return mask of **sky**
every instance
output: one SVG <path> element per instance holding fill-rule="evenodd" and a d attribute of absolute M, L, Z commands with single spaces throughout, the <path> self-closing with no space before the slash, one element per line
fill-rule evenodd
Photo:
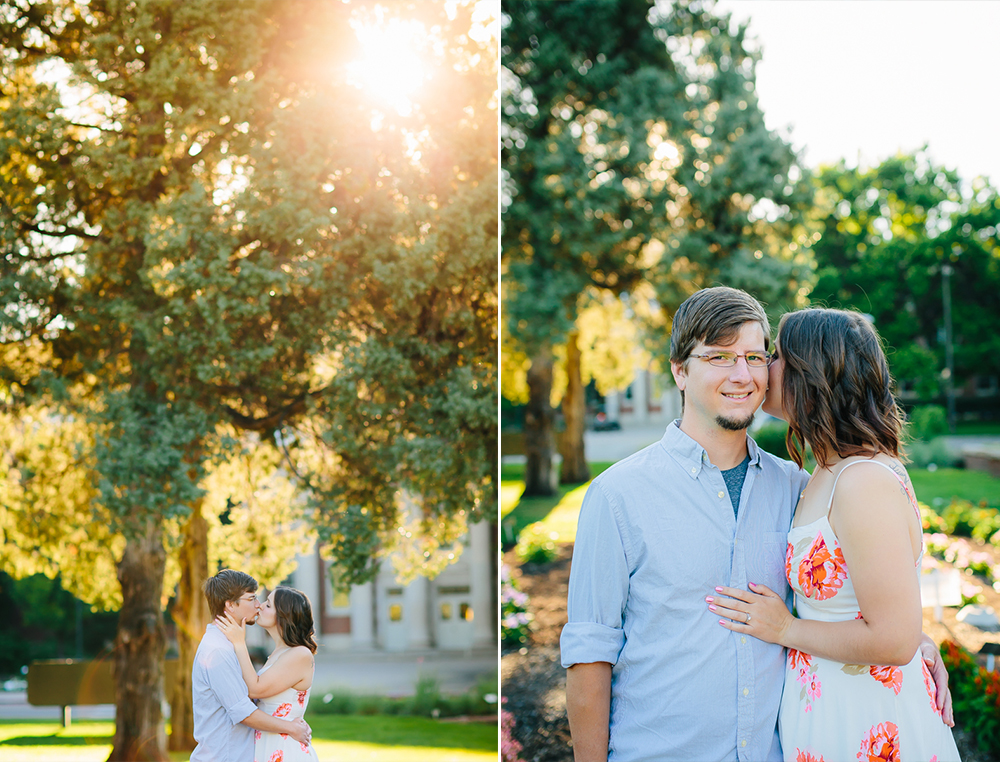
<path fill-rule="evenodd" d="M 733 13 L 734 20 L 750 19 L 749 33 L 760 45 L 764 54 L 757 70 L 757 93 L 769 128 L 781 131 L 790 126 L 791 143 L 802 152 L 804 163 L 811 167 L 844 159 L 848 166 L 871 166 L 899 151 L 912 152 L 927 142 L 931 161 L 957 171 L 966 182 L 981 174 L 1000 185 L 1000 69 L 996 41 L 1000 32 L 1000 2 L 981 0 L 719 0 L 716 11 Z"/>

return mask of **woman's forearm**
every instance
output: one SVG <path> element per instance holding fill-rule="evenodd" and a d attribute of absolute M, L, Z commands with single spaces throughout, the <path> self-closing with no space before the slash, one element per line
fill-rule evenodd
<path fill-rule="evenodd" d="M 863 619 L 838 622 L 828 622 L 813 620 L 794 619 L 788 629 L 780 644 L 818 657 L 840 662 L 863 665 L 903 665 L 910 662 L 919 647 L 923 635 L 918 627 L 895 624 L 879 628 L 873 627 Z"/>

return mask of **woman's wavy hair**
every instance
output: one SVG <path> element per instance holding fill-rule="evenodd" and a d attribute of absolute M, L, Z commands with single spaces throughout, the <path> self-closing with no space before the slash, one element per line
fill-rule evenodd
<path fill-rule="evenodd" d="M 314 624 L 310 602 L 304 593 L 291 587 L 279 586 L 274 590 L 274 604 L 276 612 L 276 619 L 282 639 L 290 646 L 306 646 L 312 653 L 316 653 L 318 647 L 314 637 Z"/>
<path fill-rule="evenodd" d="M 863 314 L 841 310 L 813 308 L 787 313 L 780 320 L 776 343 L 778 356 L 783 360 L 782 407 L 789 424 L 785 445 L 798 467 L 803 465 L 806 442 L 811 447 L 818 466 L 826 468 L 832 455 L 843 457 L 880 452 L 903 459 L 902 446 L 903 419 L 891 391 L 892 380 L 883 348 L 875 330 Z"/>

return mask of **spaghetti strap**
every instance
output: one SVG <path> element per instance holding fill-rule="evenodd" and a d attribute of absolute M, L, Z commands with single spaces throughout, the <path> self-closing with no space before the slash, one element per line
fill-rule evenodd
<path fill-rule="evenodd" d="M 913 507 L 919 521 L 920 515 L 915 500 L 912 494 L 899 474 L 889 465 L 873 459 L 852 461 L 843 467 L 836 477 L 834 483 L 829 500 L 826 515 L 829 517 L 837 484 L 840 477 L 847 468 L 860 463 L 872 463 L 880 466 L 890 471 L 893 475 L 900 483 L 911 502 L 911 507 Z"/>

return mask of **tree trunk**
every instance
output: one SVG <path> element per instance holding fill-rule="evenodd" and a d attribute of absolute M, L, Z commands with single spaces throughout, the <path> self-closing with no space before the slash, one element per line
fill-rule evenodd
<path fill-rule="evenodd" d="M 543 496 L 555 494 L 556 490 L 552 461 L 553 451 L 553 415 L 550 401 L 553 376 L 553 361 L 550 355 L 542 353 L 533 358 L 527 376 L 529 391 L 529 400 L 525 414 L 524 435 L 524 444 L 527 461 L 525 472 L 525 489 L 523 494 L 527 496 Z"/>
<path fill-rule="evenodd" d="M 194 504 L 190 518 L 185 526 L 180 556 L 181 576 L 172 616 L 176 625 L 179 659 L 171 698 L 171 732 L 168 744 L 169 751 L 189 751 L 194 749 L 192 693 L 192 672 L 195 654 L 206 627 L 211 620 L 208 605 L 202 587 L 208 576 L 208 525 L 202 512 L 202 500 Z"/>
<path fill-rule="evenodd" d="M 579 484 L 590 480 L 590 471 L 586 460 L 584 440 L 586 405 L 585 390 L 582 381 L 580 362 L 580 351 L 578 343 L 579 333 L 574 330 L 568 335 L 566 369 L 568 379 L 566 392 L 562 401 L 562 409 L 565 422 L 565 431 L 560 443 L 560 452 L 562 459 L 560 469 L 560 484 Z"/>
<path fill-rule="evenodd" d="M 165 629 L 161 613 L 161 604 L 166 556 L 159 525 L 149 524 L 143 533 L 127 542 L 122 559 L 118 564 L 118 577 L 122 590 L 123 604 L 120 613 L 113 664 L 116 693 L 116 726 L 113 747 L 107 762 L 168 762 L 165 728 L 162 713 L 164 693 L 164 661 L 166 646 Z"/>

